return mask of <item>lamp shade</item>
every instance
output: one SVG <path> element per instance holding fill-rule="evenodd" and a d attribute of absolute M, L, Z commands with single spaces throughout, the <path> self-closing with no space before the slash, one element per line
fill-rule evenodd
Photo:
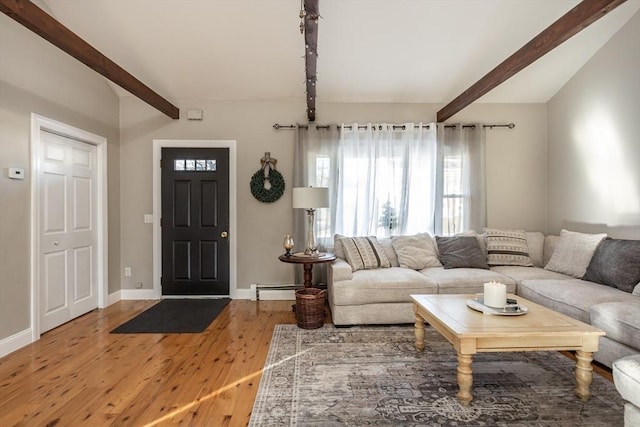
<path fill-rule="evenodd" d="M 323 187 L 297 187 L 293 189 L 293 208 L 298 208 L 309 209 L 327 207 L 329 206 L 329 188 Z"/>

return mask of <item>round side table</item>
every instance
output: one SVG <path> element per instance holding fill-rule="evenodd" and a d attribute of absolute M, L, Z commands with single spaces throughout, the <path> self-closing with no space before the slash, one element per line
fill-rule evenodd
<path fill-rule="evenodd" d="M 314 264 L 318 264 L 331 262 L 335 260 L 336 256 L 331 253 L 321 253 L 316 256 L 303 255 L 305 253 L 295 253 L 288 256 L 285 254 L 279 256 L 279 260 L 286 263 L 299 264 L 303 264 L 304 276 L 304 287 L 308 288 L 312 286 L 312 269 Z"/>

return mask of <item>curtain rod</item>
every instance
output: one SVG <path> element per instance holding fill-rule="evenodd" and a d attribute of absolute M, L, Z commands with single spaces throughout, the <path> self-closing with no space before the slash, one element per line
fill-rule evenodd
<path fill-rule="evenodd" d="M 294 129 L 299 128 L 308 129 L 309 125 L 283 125 L 276 123 L 272 126 L 275 130 L 286 129 Z M 496 128 L 507 128 L 511 129 L 515 128 L 515 123 L 510 123 L 508 124 L 491 124 L 483 125 L 483 128 L 487 128 L 491 129 Z M 316 130 L 324 129 L 328 130 L 334 125 L 315 125 Z M 404 125 L 392 125 L 394 130 L 399 129 L 405 130 L 406 126 Z M 463 128 L 475 128 L 475 125 L 462 125 Z M 444 128 L 456 128 L 457 125 L 445 125 Z M 360 129 L 366 129 L 368 125 L 362 125 L 357 127 Z M 431 125 L 422 125 L 422 127 L 429 129 Z M 353 127 L 350 125 L 346 125 L 345 128 L 350 129 Z M 337 130 L 342 125 L 335 125 Z M 377 129 L 382 131 L 382 125 Z"/>

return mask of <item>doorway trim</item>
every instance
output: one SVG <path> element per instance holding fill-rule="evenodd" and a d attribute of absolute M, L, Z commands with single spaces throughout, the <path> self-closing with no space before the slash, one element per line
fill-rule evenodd
<path fill-rule="evenodd" d="M 229 279 L 229 297 L 235 300 L 237 291 L 237 223 L 236 218 L 237 214 L 236 205 L 236 140 L 177 140 L 153 139 L 153 145 L 153 276 L 153 295 L 155 299 L 163 299 L 161 286 L 162 258 L 162 243 L 160 222 L 161 214 L 161 169 L 160 165 L 162 148 L 168 147 L 187 148 L 227 148 L 229 152 L 229 247 L 230 252 L 229 261 L 230 274 Z M 211 298 L 211 296 L 203 296 L 203 298 Z"/>
<path fill-rule="evenodd" d="M 103 137 L 73 126 L 37 114 L 31 113 L 31 136 L 30 140 L 31 164 L 30 182 L 31 200 L 30 226 L 31 242 L 30 258 L 31 316 L 31 328 L 32 342 L 40 339 L 40 278 L 39 263 L 40 243 L 38 225 L 40 206 L 39 198 L 40 190 L 38 177 L 41 170 L 40 159 L 42 143 L 39 133 L 43 130 L 96 146 L 97 152 L 97 246 L 97 280 L 98 308 L 105 308 L 108 304 L 108 196 L 107 153 L 107 139 Z"/>

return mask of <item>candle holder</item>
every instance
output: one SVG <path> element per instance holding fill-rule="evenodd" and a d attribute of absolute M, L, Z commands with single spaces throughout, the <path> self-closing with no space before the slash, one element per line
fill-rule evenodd
<path fill-rule="evenodd" d="M 285 256 L 289 257 L 293 254 L 291 254 L 291 250 L 294 246 L 294 240 L 292 236 L 287 234 L 284 238 L 283 245 L 286 251 Z"/>

